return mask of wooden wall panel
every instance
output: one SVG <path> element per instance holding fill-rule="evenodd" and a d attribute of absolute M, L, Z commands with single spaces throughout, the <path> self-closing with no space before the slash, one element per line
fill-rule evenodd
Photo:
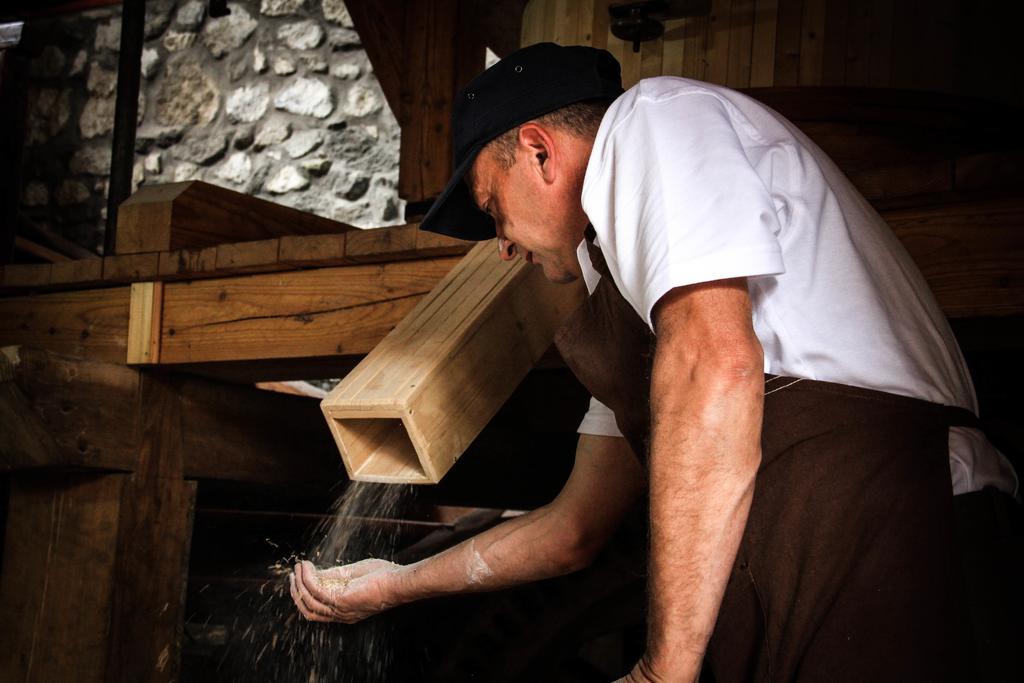
<path fill-rule="evenodd" d="M 639 53 L 610 34 L 607 8 L 613 0 L 530 0 L 524 11 L 522 31 L 523 45 L 545 41 L 607 48 L 622 64 L 624 86 L 629 87 L 641 78 L 656 75 L 679 75 L 737 88 L 822 85 L 864 87 L 888 87 L 980 96 L 995 101 L 1024 105 L 1024 78 L 1014 64 L 1014 32 L 1024 18 L 1024 3 L 999 3 L 989 0 L 712 0 L 710 15 L 666 21 L 664 39 L 644 44 Z"/>

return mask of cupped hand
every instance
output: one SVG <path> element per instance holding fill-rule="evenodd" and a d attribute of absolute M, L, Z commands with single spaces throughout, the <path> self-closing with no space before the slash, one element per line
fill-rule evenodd
<path fill-rule="evenodd" d="M 303 561 L 295 566 L 293 573 L 289 575 L 291 596 L 302 615 L 310 621 L 323 622 L 338 622 L 352 624 L 386 610 L 398 604 L 396 589 L 398 576 L 403 566 L 385 560 L 372 558 L 355 563 L 318 570 L 311 562 Z"/>

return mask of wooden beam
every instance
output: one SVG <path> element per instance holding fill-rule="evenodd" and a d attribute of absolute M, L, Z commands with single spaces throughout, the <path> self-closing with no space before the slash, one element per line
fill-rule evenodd
<path fill-rule="evenodd" d="M 15 250 L 43 260 L 50 263 L 53 263 L 70 260 L 67 256 L 40 244 L 21 236 L 15 236 Z"/>
<path fill-rule="evenodd" d="M 0 382 L 1 454 L 15 453 L 3 466 L 10 471 L 62 467 L 131 471 L 136 469 L 139 450 L 133 408 L 139 389 L 139 371 L 118 364 L 81 360 L 30 347 L 2 347 L 0 354 L 13 379 Z M 229 480 L 268 484 L 320 482 L 341 477 L 337 452 L 320 413 L 319 399 L 259 390 L 253 387 L 185 375 L 178 386 L 182 417 L 181 437 L 184 443 L 183 469 L 185 478 Z M 27 438 L 17 441 L 12 440 L 21 431 Z M 40 446 L 34 446 L 28 437 L 38 438 Z M 26 449 L 15 452 L 14 448 L 27 443 Z M 52 450 L 42 436 L 53 442 Z"/>
<path fill-rule="evenodd" d="M 162 185 L 143 186 L 121 205 L 118 217 L 117 254 L 166 251 L 175 249 L 211 246 L 224 243 L 272 238 L 287 234 L 318 234 L 343 232 L 354 229 L 350 226 L 244 194 L 198 181 Z"/>
<path fill-rule="evenodd" d="M 30 345 L 86 359 L 123 363 L 126 357 L 129 314 L 129 286 L 114 288 L 59 292 L 17 297 L 0 297 L 0 345 Z"/>
<path fill-rule="evenodd" d="M 476 246 L 324 400 L 323 410 L 342 455 L 350 478 L 377 482 L 436 483 L 443 477 L 551 344 L 556 330 L 583 299 L 582 283 L 562 286 L 548 282 L 541 269 L 521 261 L 503 262 L 497 259 L 493 240 Z"/>
<path fill-rule="evenodd" d="M 400 94 L 402 75 L 400 57 L 403 53 L 404 31 L 404 14 L 407 3 L 403 0 L 348 0 L 346 6 L 387 101 L 392 112 L 396 114 L 400 111 Z"/>
<path fill-rule="evenodd" d="M 372 349 L 457 262 L 458 258 L 442 258 L 197 280 L 189 283 L 167 283 L 164 287 L 159 347 L 159 364 L 340 356 L 365 353 Z"/>
<path fill-rule="evenodd" d="M 108 680 L 106 661 L 117 549 L 118 520 L 121 512 L 121 495 L 127 474 L 73 473 L 22 475 L 11 479 L 0 586 L 0 679 L 11 681 L 75 681 L 100 683 Z"/>
<path fill-rule="evenodd" d="M 127 364 L 159 364 L 163 297 L 164 286 L 162 282 L 141 282 L 130 285 L 130 311 L 128 335 Z"/>

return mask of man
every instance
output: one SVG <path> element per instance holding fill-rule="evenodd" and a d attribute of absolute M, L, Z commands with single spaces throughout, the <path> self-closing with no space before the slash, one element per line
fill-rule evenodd
<path fill-rule="evenodd" d="M 454 592 L 494 589 L 574 571 L 590 561 L 643 490 L 645 461 L 650 496 L 649 620 L 647 652 L 625 681 L 693 681 L 706 665 L 718 680 L 784 679 L 833 680 L 935 680 L 963 676 L 969 666 L 952 541 L 951 495 L 992 485 L 1013 493 L 1014 472 L 978 429 L 973 388 L 951 331 L 916 268 L 882 221 L 818 147 L 778 114 L 734 91 L 687 79 L 651 78 L 622 93 L 618 65 L 606 51 L 541 43 L 513 53 L 476 79 L 459 96 L 455 106 L 456 172 L 421 227 L 468 239 L 498 238 L 502 259 L 520 254 L 557 283 L 584 278 L 591 296 L 556 340 L 567 363 L 596 398 L 583 422 L 574 471 L 556 501 L 420 563 L 402 568 L 376 559 L 318 572 L 309 562 L 296 567 L 291 592 L 302 614 L 313 620 L 354 622 L 399 603 Z M 324 589 L 324 575 L 350 579 L 344 590 Z"/>

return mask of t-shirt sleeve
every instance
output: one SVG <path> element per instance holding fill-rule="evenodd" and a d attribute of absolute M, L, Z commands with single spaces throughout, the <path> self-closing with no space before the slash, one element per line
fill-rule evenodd
<path fill-rule="evenodd" d="M 599 244 L 624 296 L 653 330 L 651 312 L 658 300 L 673 287 L 730 278 L 780 274 L 785 271 L 777 235 L 780 227 L 772 196 L 747 157 L 724 102 L 709 93 L 686 92 L 660 98 L 635 97 L 628 110 L 618 112 L 612 127 L 595 151 L 597 168 L 588 168 L 584 191 L 584 207 L 599 235 Z"/>
<path fill-rule="evenodd" d="M 596 399 L 591 397 L 590 406 L 577 431 L 581 434 L 604 436 L 623 436 L 618 428 L 613 411 Z"/>

